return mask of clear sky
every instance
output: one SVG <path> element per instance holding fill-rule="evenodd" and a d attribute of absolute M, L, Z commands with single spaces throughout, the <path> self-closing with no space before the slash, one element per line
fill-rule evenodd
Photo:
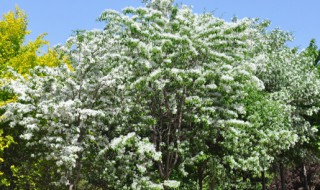
<path fill-rule="evenodd" d="M 289 31 L 293 33 L 295 37 L 294 42 L 289 46 L 298 46 L 304 49 L 308 44 L 311 38 L 315 38 L 320 45 L 320 0 L 228 0 L 177 0 L 176 2 L 194 6 L 194 12 L 200 13 L 204 11 L 212 12 L 217 17 L 229 20 L 234 16 L 241 18 L 245 17 L 267 19 L 272 21 L 271 29 L 277 27 L 283 30 Z M 33 39 L 44 32 L 48 33 L 46 39 L 50 41 L 51 45 L 60 44 L 64 43 L 67 38 L 72 34 L 72 31 L 79 29 L 92 29 L 103 28 L 103 23 L 96 22 L 96 18 L 106 9 L 114 9 L 118 11 L 127 6 L 142 6 L 141 0 L 44 0 L 0 0 L 0 12 L 2 14 L 14 9 L 15 4 L 27 12 L 29 22 L 28 29 L 32 31 L 28 39 Z"/>

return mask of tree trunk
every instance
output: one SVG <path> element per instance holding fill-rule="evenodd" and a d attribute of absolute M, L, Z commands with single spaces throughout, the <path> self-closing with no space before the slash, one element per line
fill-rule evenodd
<path fill-rule="evenodd" d="M 199 190 L 202 190 L 203 188 L 203 170 L 201 166 L 202 165 L 198 166 L 198 178 L 199 186 Z"/>
<path fill-rule="evenodd" d="M 266 182 L 265 175 L 265 171 L 262 171 L 262 190 L 266 190 Z"/>
<path fill-rule="evenodd" d="M 309 190 L 308 184 L 307 171 L 304 163 L 302 163 L 302 169 L 301 167 L 302 171 L 302 174 L 303 178 L 304 188 L 305 190 Z"/>
<path fill-rule="evenodd" d="M 285 176 L 284 171 L 284 167 L 282 161 L 280 163 L 280 174 L 281 186 L 281 190 L 286 190 Z"/>

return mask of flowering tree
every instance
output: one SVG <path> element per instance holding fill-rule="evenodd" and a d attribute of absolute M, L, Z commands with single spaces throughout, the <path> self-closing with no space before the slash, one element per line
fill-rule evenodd
<path fill-rule="evenodd" d="M 112 57 L 112 40 L 96 31 L 81 34 L 69 40 L 68 44 L 78 46 L 70 53 L 70 58 L 73 64 L 72 71 L 66 66 L 62 66 L 54 68 L 39 67 L 34 70 L 28 78 L 20 77 L 10 83 L 12 92 L 18 96 L 17 102 L 6 105 L 5 119 L 10 120 L 10 126 L 20 125 L 26 127 L 21 138 L 27 141 L 29 146 L 44 148 L 34 152 L 35 156 L 56 162 L 58 172 L 61 177 L 59 183 L 68 185 L 70 189 L 75 188 L 79 181 L 84 176 L 81 172 L 87 160 L 91 158 L 98 159 L 99 155 L 104 156 L 105 152 L 113 151 L 113 155 L 117 155 L 113 161 L 109 163 L 111 169 L 115 169 L 115 160 L 124 160 L 120 157 L 124 152 L 117 149 L 125 149 L 126 145 L 135 147 L 132 151 L 138 151 L 141 155 L 141 165 L 133 165 L 137 169 L 142 170 L 134 176 L 137 181 L 147 181 L 140 177 L 144 172 L 143 165 L 159 157 L 155 150 L 147 147 L 151 144 L 133 133 L 121 134 L 113 126 L 121 125 L 121 117 L 117 120 L 118 114 L 123 110 L 121 94 L 123 84 L 123 66 L 116 62 L 117 57 Z M 99 43 L 106 43 L 111 45 L 100 49 Z M 132 185 L 145 185 L 132 182 Z M 98 150 L 97 154 L 93 154 L 94 149 Z M 115 180 L 114 184 L 123 185 Z M 92 163 L 86 170 L 92 168 Z M 103 57 L 107 51 L 111 52 Z"/>

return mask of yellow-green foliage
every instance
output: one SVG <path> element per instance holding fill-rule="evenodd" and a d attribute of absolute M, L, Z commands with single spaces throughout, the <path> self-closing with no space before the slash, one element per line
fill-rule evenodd
<path fill-rule="evenodd" d="M 30 69 L 38 65 L 47 66 L 53 67 L 58 65 L 62 62 L 58 59 L 57 53 L 49 48 L 48 52 L 44 54 L 40 52 L 40 48 L 49 43 L 42 38 L 46 35 L 45 34 L 41 35 L 35 40 L 24 44 L 25 40 L 25 36 L 29 34 L 30 32 L 26 30 L 27 26 L 27 20 L 26 15 L 20 8 L 16 8 L 15 12 L 10 12 L 4 15 L 3 16 L 3 20 L 0 21 L 0 60 L 1 70 L 4 71 L 6 70 L 8 66 L 11 67 L 18 72 L 22 74 L 28 74 L 29 70 Z"/>
<path fill-rule="evenodd" d="M 19 51 L 25 37 L 28 33 L 26 29 L 27 23 L 26 17 L 24 12 L 17 8 L 15 12 L 10 12 L 4 15 L 3 16 L 3 20 L 0 21 L 0 60 L 1 66 L 2 66 L 12 58 L 16 56 Z"/>
<path fill-rule="evenodd" d="M 2 158 L 2 154 L 5 148 L 7 148 L 10 144 L 14 142 L 12 137 L 10 136 L 5 136 L 4 138 L 3 134 L 3 131 L 4 130 L 0 129 L 0 163 L 4 162 L 4 159 Z M 0 186 L 1 184 L 4 185 L 9 185 L 7 180 L 6 179 L 2 177 L 4 173 L 1 170 L 0 172 Z"/>
<path fill-rule="evenodd" d="M 8 136 L 3 137 L 3 131 L 4 130 L 0 129 L 0 153 L 2 153 L 4 149 L 8 147 L 13 141 L 12 137 Z M 0 163 L 4 161 L 3 158 L 0 157 Z M 0 170 L 0 176 L 4 174 L 1 171 Z"/>

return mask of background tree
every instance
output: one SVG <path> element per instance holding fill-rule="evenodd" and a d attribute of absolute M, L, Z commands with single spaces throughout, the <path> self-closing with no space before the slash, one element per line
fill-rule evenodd
<path fill-rule="evenodd" d="M 314 63 L 317 58 L 317 52 L 315 42 L 311 41 L 310 46 L 304 51 L 298 52 L 296 48 L 289 48 L 285 43 L 293 38 L 289 33 L 278 30 L 276 30 L 270 33 L 266 33 L 266 40 L 262 42 L 260 46 L 263 58 L 261 60 L 258 66 L 258 76 L 265 84 L 265 91 L 275 100 L 282 102 L 290 110 L 292 123 L 291 128 L 296 131 L 299 138 L 299 140 L 297 144 L 289 150 L 282 152 L 278 157 L 276 162 L 284 179 L 285 177 L 283 173 L 284 172 L 286 165 L 282 163 L 288 163 L 304 167 L 304 162 L 308 162 L 307 159 L 313 157 L 315 160 L 318 151 L 313 146 L 318 124 L 314 122 L 319 113 L 319 75 L 317 65 Z"/>

